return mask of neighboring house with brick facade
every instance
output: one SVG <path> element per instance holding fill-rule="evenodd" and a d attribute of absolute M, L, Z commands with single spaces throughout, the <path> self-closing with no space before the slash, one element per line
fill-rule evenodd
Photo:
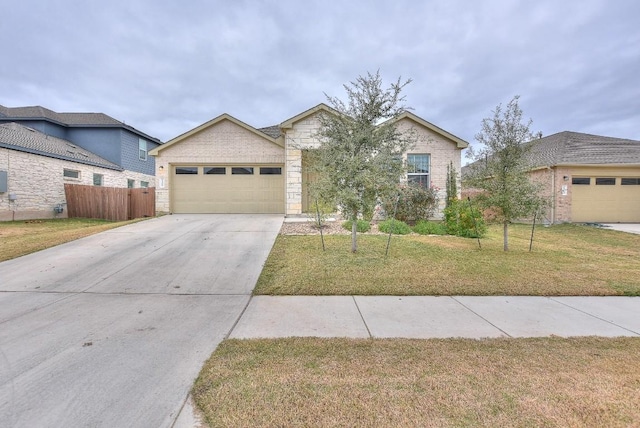
<path fill-rule="evenodd" d="M 549 199 L 549 207 L 543 220 L 550 223 L 572 222 L 577 223 L 640 223 L 640 141 L 616 138 L 565 131 L 526 143 L 531 145 L 528 160 L 531 177 L 544 185 L 544 195 Z"/>
<path fill-rule="evenodd" d="M 320 146 L 316 136 L 319 126 L 319 114 L 335 114 L 330 107 L 320 104 L 277 125 L 264 128 L 255 128 L 227 114 L 219 116 L 173 139 L 149 152 L 156 160 L 156 211 L 161 212 L 186 213 L 278 213 L 296 217 L 309 211 L 308 188 L 310 173 L 305 164 L 306 151 Z M 413 114 L 406 112 L 397 120 L 400 130 L 411 128 L 417 132 L 420 141 L 404 157 L 419 166 L 408 174 L 407 180 L 442 189 L 440 195 L 443 204 L 446 184 L 447 165 L 452 164 L 459 171 L 461 166 L 461 151 L 469 145 L 465 141 Z"/>
<path fill-rule="evenodd" d="M 110 187 L 155 187 L 155 159 L 147 155 L 148 151 L 158 146 L 160 141 L 101 113 L 57 113 L 41 107 L 29 107 L 9 108 L 0 105 L 0 220 L 66 217 L 66 209 L 61 213 L 55 211 L 65 205 L 64 183 L 95 185 Z"/>

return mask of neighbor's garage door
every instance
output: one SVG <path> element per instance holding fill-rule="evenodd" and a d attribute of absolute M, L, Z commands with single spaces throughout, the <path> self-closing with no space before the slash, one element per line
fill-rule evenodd
<path fill-rule="evenodd" d="M 596 222 L 605 223 L 626 222 L 633 223 L 640 222 L 640 177 L 599 177 L 579 176 L 573 175 L 572 180 L 572 222 Z"/>
<path fill-rule="evenodd" d="M 282 165 L 185 165 L 172 167 L 171 202 L 172 212 L 177 213 L 284 213 L 284 178 Z"/>

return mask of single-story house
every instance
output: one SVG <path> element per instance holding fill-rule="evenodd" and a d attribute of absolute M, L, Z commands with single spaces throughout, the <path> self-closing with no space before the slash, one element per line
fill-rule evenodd
<path fill-rule="evenodd" d="M 289 216 L 297 216 L 309 211 L 310 205 L 307 190 L 310 175 L 305 163 L 306 152 L 319 146 L 316 136 L 319 125 L 319 114 L 335 114 L 334 110 L 324 104 L 319 104 L 274 126 L 255 128 L 227 114 L 223 114 L 183 134 L 148 152 L 156 158 L 156 211 L 161 212 L 184 213 L 277 213 Z M 451 163 L 459 172 L 461 165 L 461 151 L 468 146 L 467 142 L 407 111 L 398 120 L 399 129 L 413 129 L 419 134 L 419 143 L 404 157 L 420 167 L 408 174 L 408 180 L 439 188 L 443 204 L 446 185 L 447 166 Z"/>
<path fill-rule="evenodd" d="M 578 223 L 640 223 L 640 141 L 565 131 L 528 142 L 531 146 L 528 159 L 531 177 L 544 185 L 545 193 L 549 201 L 549 207 L 543 221 L 551 223 L 573 222 Z"/>
<path fill-rule="evenodd" d="M 152 187 L 155 183 L 152 175 L 126 170 L 120 166 L 66 140 L 48 135 L 34 129 L 15 123 L 1 123 L 0 128 L 0 221 L 62 217 L 66 217 L 64 183 L 114 187 L 133 187 L 133 182 L 143 187 Z"/>

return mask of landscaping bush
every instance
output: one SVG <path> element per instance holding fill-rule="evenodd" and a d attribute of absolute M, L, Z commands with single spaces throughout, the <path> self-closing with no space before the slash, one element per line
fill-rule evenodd
<path fill-rule="evenodd" d="M 378 227 L 381 232 L 401 235 L 405 235 L 411 233 L 411 228 L 405 222 L 398 220 L 389 219 L 379 223 Z"/>
<path fill-rule="evenodd" d="M 447 233 L 458 236 L 470 238 L 484 237 L 487 229 L 482 213 L 478 208 L 473 207 L 470 202 L 453 199 L 444 211 L 444 217 Z"/>
<path fill-rule="evenodd" d="M 447 235 L 447 230 L 446 226 L 442 223 L 431 222 L 424 220 L 419 220 L 413 228 L 413 232 L 423 235 Z"/>
<path fill-rule="evenodd" d="M 437 191 L 433 188 L 426 188 L 416 185 L 403 185 L 399 189 L 399 198 L 396 211 L 396 199 L 392 198 L 388 198 L 383 201 L 382 207 L 386 214 L 387 218 L 394 217 L 394 211 L 396 219 L 405 222 L 414 222 L 423 219 L 427 219 L 433 215 L 438 203 Z"/>
<path fill-rule="evenodd" d="M 368 221 L 362 220 L 357 220 L 357 224 L 356 226 L 357 232 L 362 233 L 364 233 L 370 231 L 371 227 L 370 223 Z M 351 231 L 352 229 L 352 222 L 353 221 L 349 220 L 342 223 L 342 227 L 347 230 Z"/>

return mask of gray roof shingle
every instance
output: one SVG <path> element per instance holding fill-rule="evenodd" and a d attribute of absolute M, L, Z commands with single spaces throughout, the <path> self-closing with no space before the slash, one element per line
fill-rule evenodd
<path fill-rule="evenodd" d="M 272 137 L 272 138 L 276 138 L 280 137 L 281 133 L 280 127 L 277 125 L 273 125 L 275 126 L 270 126 L 262 128 L 259 128 L 258 130 Z"/>
<path fill-rule="evenodd" d="M 532 145 L 529 155 L 531 167 L 563 165 L 588 165 L 611 164 L 640 164 L 640 141 L 564 131 L 527 143 Z"/>
<path fill-rule="evenodd" d="M 138 130 L 103 113 L 59 113 L 40 106 L 18 107 L 11 108 L 0 105 L 0 118 L 18 121 L 23 120 L 46 120 L 58 123 L 64 126 L 105 127 L 121 127 L 161 144 L 161 141 Z"/>
<path fill-rule="evenodd" d="M 64 160 L 121 171 L 124 169 L 119 166 L 106 160 L 89 151 L 77 146 L 69 141 L 50 136 L 13 122 L 10 123 L 0 124 L 0 147 L 39 155 Z"/>

